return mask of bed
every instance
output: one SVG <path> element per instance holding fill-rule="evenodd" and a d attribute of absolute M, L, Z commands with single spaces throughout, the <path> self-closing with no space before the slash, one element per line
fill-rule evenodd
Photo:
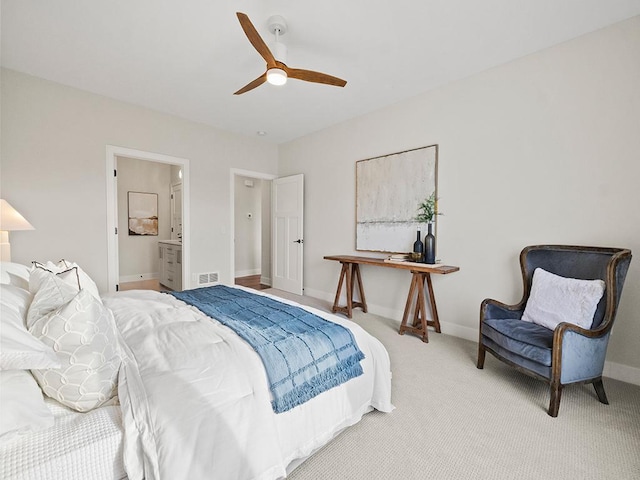
<path fill-rule="evenodd" d="M 392 411 L 390 360 L 382 344 L 353 322 L 334 315 L 242 287 L 227 287 L 231 293 L 296 307 L 347 329 L 363 355 L 360 374 L 278 414 L 274 410 L 274 391 L 270 386 L 270 376 L 259 354 L 231 328 L 172 295 L 151 291 L 131 291 L 99 296 L 93 282 L 75 263 L 52 263 L 31 267 L 2 265 L 2 387 L 0 391 L 3 418 L 11 411 L 27 425 L 4 425 L 0 442 L 0 478 L 13 479 L 57 478 L 73 479 L 187 479 L 212 478 L 263 479 L 283 478 L 308 457 L 371 410 Z M 64 335 L 51 339 L 54 325 L 39 326 L 42 319 L 63 311 L 74 302 L 73 315 L 98 317 L 113 328 L 104 330 L 92 324 L 92 361 L 99 349 L 100 367 L 91 366 L 96 372 L 104 366 L 108 375 L 95 382 L 95 393 L 88 387 L 81 397 L 68 402 L 63 391 L 76 380 L 59 380 L 57 371 L 65 370 Z M 43 291 L 55 284 L 58 300 L 41 299 Z M 29 397 L 35 404 L 28 406 L 16 398 L 18 390 L 22 399 Z M 24 336 L 16 347 L 13 329 Z M 80 362 L 72 357 L 71 370 Z M 80 348 L 89 348 L 80 338 Z M 23 393 L 28 382 L 30 395 Z"/>

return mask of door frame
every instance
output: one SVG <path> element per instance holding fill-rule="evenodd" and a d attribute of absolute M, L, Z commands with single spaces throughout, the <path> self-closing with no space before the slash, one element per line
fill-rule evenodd
<path fill-rule="evenodd" d="M 180 166 L 182 170 L 183 198 L 182 204 L 183 208 L 182 269 L 182 283 L 183 289 L 190 289 L 190 237 L 190 189 L 189 160 L 182 158 L 167 155 L 111 145 L 106 145 L 106 192 L 107 214 L 107 255 L 108 289 L 109 293 L 115 292 L 119 283 L 119 271 L 118 238 L 116 231 L 118 223 L 117 178 L 115 173 L 117 165 L 117 156 Z"/>
<path fill-rule="evenodd" d="M 230 258 L 230 266 L 231 284 L 233 284 L 235 280 L 235 176 L 240 176 L 263 180 L 274 180 L 278 178 L 278 175 L 232 168 L 230 170 Z M 267 253 L 271 256 L 271 251 Z"/>

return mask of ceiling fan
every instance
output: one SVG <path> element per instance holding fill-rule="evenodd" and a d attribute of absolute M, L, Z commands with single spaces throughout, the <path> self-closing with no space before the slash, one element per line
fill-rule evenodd
<path fill-rule="evenodd" d="M 271 51 L 258 33 L 246 14 L 238 12 L 236 14 L 245 33 L 250 42 L 266 62 L 266 72 L 233 94 L 239 95 L 247 92 L 267 82 L 277 85 L 282 85 L 290 78 L 311 82 L 343 87 L 346 85 L 346 81 L 333 76 L 315 71 L 291 68 L 286 65 L 286 48 L 284 44 L 278 42 L 279 35 L 286 33 L 286 24 L 282 16 L 274 16 L 269 18 L 269 28 L 276 37 L 275 50 L 276 57 Z"/>

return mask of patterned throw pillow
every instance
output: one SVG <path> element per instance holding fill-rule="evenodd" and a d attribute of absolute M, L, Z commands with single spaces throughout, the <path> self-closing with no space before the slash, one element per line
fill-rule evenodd
<path fill-rule="evenodd" d="M 81 290 L 69 302 L 35 321 L 29 328 L 32 334 L 55 351 L 62 364 L 60 369 L 33 370 L 34 375 L 45 394 L 80 412 L 86 412 L 103 404 L 115 396 L 118 372 L 121 361 L 118 349 L 113 316 L 111 311 L 86 290 Z"/>
<path fill-rule="evenodd" d="M 34 296 L 29 308 L 26 321 L 27 327 L 31 327 L 36 320 L 48 314 L 54 310 L 70 301 L 80 290 L 78 282 L 77 269 L 73 269 L 55 274 L 47 270 L 36 268 L 31 272 L 29 289 Z"/>

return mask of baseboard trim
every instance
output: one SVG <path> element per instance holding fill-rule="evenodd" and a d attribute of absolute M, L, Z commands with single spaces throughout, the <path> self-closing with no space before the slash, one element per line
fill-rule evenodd
<path fill-rule="evenodd" d="M 159 273 L 143 273 L 145 274 L 140 274 L 124 276 L 119 276 L 119 283 L 123 283 L 139 281 L 144 280 L 159 279 Z"/>
<path fill-rule="evenodd" d="M 303 295 L 311 297 L 317 299 L 327 301 L 333 303 L 334 298 L 335 296 L 319 290 L 311 289 L 307 287 L 303 287 Z"/>
<path fill-rule="evenodd" d="M 257 275 L 261 274 L 261 269 L 249 269 L 251 270 L 246 270 L 236 271 L 235 274 L 235 278 Z"/>
<path fill-rule="evenodd" d="M 640 368 L 632 367 L 627 365 L 605 361 L 603 376 L 628 383 L 634 384 L 640 386 Z"/>
<path fill-rule="evenodd" d="M 633 367 L 626 365 L 605 361 L 603 376 L 613 379 L 640 386 L 640 368 Z M 440 320 L 442 333 L 478 343 L 478 330 L 474 328 L 468 327 Z M 396 318 L 399 325 L 404 312 L 379 306 L 368 302 L 368 311 L 376 315 L 395 320 Z M 304 294 L 311 297 L 333 303 L 336 295 L 313 289 L 305 288 Z"/>
<path fill-rule="evenodd" d="M 261 276 L 260 279 L 260 283 L 264 285 L 270 286 L 272 285 L 270 277 Z"/>

